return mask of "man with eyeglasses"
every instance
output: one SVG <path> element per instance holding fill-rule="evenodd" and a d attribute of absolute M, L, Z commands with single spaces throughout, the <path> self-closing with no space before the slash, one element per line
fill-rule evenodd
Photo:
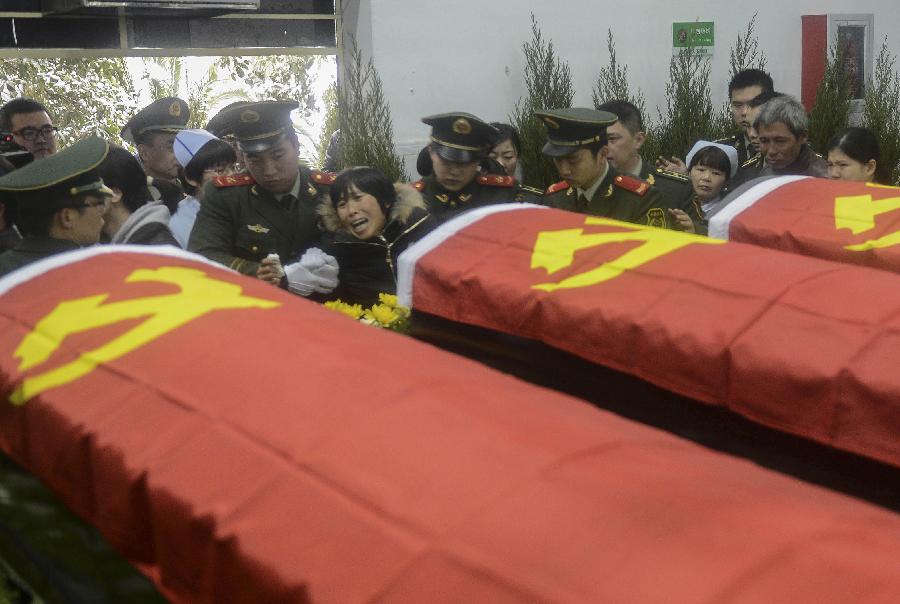
<path fill-rule="evenodd" d="M 57 133 L 58 129 L 53 123 L 45 107 L 39 102 L 29 98 L 15 98 L 0 107 L 0 130 L 11 133 L 14 142 L 32 155 L 36 161 L 57 153 L 58 147 Z"/>
<path fill-rule="evenodd" d="M 18 226 L 24 237 L 16 247 L 0 255 L 0 276 L 46 257 L 98 243 L 104 222 L 103 217 L 111 191 L 97 174 L 96 169 L 108 153 L 108 144 L 98 137 L 88 137 L 39 162 L 33 162 L 0 178 L 0 193 L 13 195 L 19 206 Z"/>

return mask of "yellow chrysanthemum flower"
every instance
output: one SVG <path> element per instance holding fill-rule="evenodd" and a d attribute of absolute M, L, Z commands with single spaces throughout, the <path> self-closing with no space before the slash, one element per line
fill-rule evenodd
<path fill-rule="evenodd" d="M 385 293 L 379 293 L 379 300 L 382 304 L 392 308 L 398 307 L 398 299 L 396 295 Z"/>
<path fill-rule="evenodd" d="M 347 304 L 339 299 L 327 302 L 324 305 L 325 307 L 349 316 L 354 319 L 358 319 L 362 316 L 364 312 L 361 305 L 357 304 L 353 305 Z"/>
<path fill-rule="evenodd" d="M 373 305 L 366 313 L 366 315 L 379 324 L 386 327 L 391 325 L 401 318 L 392 308 L 384 304 L 377 305 Z"/>

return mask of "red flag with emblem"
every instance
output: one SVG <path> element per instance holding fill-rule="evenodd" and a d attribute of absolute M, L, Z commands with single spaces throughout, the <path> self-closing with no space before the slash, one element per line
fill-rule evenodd
<path fill-rule="evenodd" d="M 709 236 L 832 260 L 900 272 L 900 188 L 873 184 L 806 177 L 780 177 L 759 182 L 740 194 L 710 220 Z"/>
<path fill-rule="evenodd" d="M 549 209 L 513 207 L 477 210 L 450 221 L 400 257 L 400 296 L 415 309 L 460 322 L 534 339 L 694 399 L 722 406 L 761 424 L 900 466 L 900 380 L 893 366 L 900 354 L 900 277 L 891 273 L 703 237 Z"/>
<path fill-rule="evenodd" d="M 786 477 L 598 410 L 572 398 L 535 387 L 416 341 L 359 324 L 265 284 L 181 254 L 105 249 L 67 254 L 0 279 L 0 387 L 9 401 L 0 406 L 0 447 L 48 484 L 142 569 L 172 602 L 537 602 L 774 600 L 786 593 L 804 601 L 887 602 L 899 595 L 900 519 L 896 513 Z"/>

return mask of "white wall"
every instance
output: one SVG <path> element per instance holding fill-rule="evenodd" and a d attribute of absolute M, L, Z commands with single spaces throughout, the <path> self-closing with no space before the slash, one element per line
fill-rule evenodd
<path fill-rule="evenodd" d="M 428 138 L 428 128 L 418 120 L 422 116 L 452 110 L 468 111 L 488 121 L 506 121 L 516 101 L 525 93 L 523 43 L 531 39 L 530 12 L 534 13 L 545 38 L 552 40 L 559 56 L 568 62 L 573 72 L 576 106 L 591 106 L 591 94 L 599 69 L 609 61 L 606 46 L 607 29 L 612 29 L 619 61 L 628 65 L 632 84 L 646 94 L 648 119 L 654 120 L 657 106 L 664 106 L 673 21 L 715 21 L 715 43 L 711 79 L 714 106 L 726 101 L 730 49 L 755 12 L 759 13 L 756 32 L 777 89 L 799 97 L 801 82 L 801 14 L 870 13 L 875 15 L 875 54 L 886 34 L 893 53 L 900 54 L 900 0 L 760 0 L 738 3 L 731 0 L 618 0 L 447 0 L 443 2 L 416 0 L 344 0 L 356 16 L 352 24 L 364 53 L 374 57 L 390 105 L 398 151 L 407 158 L 407 169 L 414 177 L 415 155 Z M 345 23 L 345 33 L 355 33 L 349 21 Z"/>

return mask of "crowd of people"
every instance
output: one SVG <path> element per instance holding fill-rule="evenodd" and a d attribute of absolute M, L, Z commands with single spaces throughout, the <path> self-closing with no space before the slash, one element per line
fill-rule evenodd
<path fill-rule="evenodd" d="M 641 150 L 646 138 L 639 109 L 625 100 L 611 100 L 596 108 L 559 108 L 535 112 L 546 128 L 547 139 L 542 152 L 554 162 L 561 181 L 542 191 L 521 185 L 519 134 L 508 124 L 488 122 L 465 112 L 450 112 L 421 118 L 432 131 L 416 165 L 422 179 L 412 183 L 393 183 L 374 167 L 350 167 L 337 174 L 310 169 L 299 161 L 299 143 L 289 114 L 299 105 L 293 101 L 238 102 L 223 109 L 202 129 L 188 129 L 189 107 L 175 96 L 157 100 L 134 115 L 122 129 L 122 138 L 135 146 L 136 153 L 92 136 L 59 151 L 56 128 L 46 108 L 33 99 L 17 98 L 0 107 L 0 129 L 7 134 L 7 151 L 0 159 L 0 276 L 52 254 L 96 244 L 173 245 L 195 252 L 237 271 L 320 301 L 333 298 L 367 304 L 396 289 L 397 255 L 440 224 L 467 210 L 492 204 L 526 202 L 662 228 L 705 234 L 709 218 L 729 203 L 728 192 L 751 179 L 776 175 L 803 175 L 885 183 L 877 138 L 865 128 L 849 128 L 835 134 L 820 156 L 808 143 L 808 114 L 795 98 L 775 91 L 771 76 L 758 69 L 747 69 L 733 76 L 728 89 L 736 134 L 723 140 L 698 140 L 684 158 L 642 158 Z"/>

